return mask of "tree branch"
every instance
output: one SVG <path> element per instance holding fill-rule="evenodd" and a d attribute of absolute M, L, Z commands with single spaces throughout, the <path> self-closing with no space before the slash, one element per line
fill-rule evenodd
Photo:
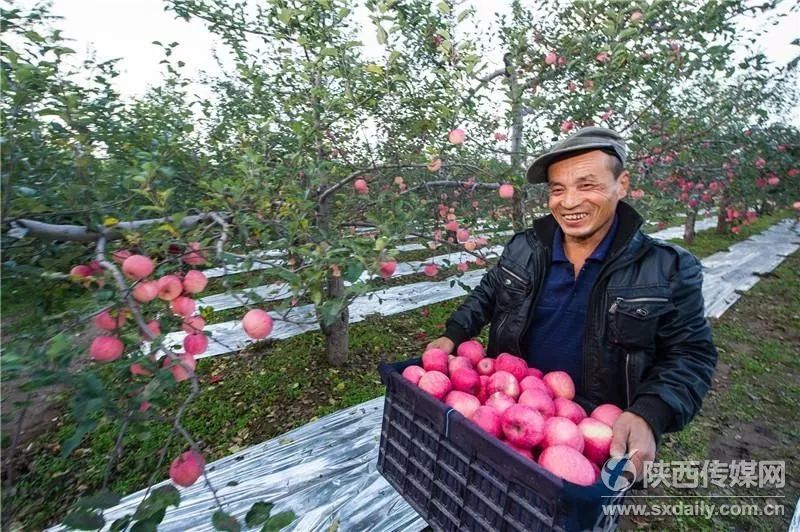
<path fill-rule="evenodd" d="M 67 224 L 52 224 L 29 219 L 19 219 L 9 222 L 13 230 L 20 232 L 20 237 L 27 236 L 44 239 L 83 242 L 91 242 L 98 241 L 102 236 L 106 240 L 116 240 L 122 237 L 124 231 L 135 231 L 151 225 L 173 221 L 172 217 L 158 218 L 121 222 L 107 229 L 97 230 L 92 230 L 86 226 Z M 203 213 L 203 214 L 187 216 L 181 219 L 179 226 L 183 229 L 191 228 L 199 223 L 213 218 L 212 215 L 216 214 L 227 217 L 226 213 Z"/>

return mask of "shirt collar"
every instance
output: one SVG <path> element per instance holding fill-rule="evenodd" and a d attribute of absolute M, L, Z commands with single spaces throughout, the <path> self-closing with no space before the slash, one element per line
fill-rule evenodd
<path fill-rule="evenodd" d="M 588 258 L 587 260 L 601 262 L 605 260 L 612 243 L 616 235 L 618 224 L 618 215 L 615 214 L 610 230 Z M 552 249 L 552 262 L 569 262 L 565 254 L 563 247 L 563 233 L 560 227 L 556 227 L 553 238 Z"/>

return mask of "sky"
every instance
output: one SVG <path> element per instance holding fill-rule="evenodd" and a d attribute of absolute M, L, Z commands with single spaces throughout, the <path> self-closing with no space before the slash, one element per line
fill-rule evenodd
<path fill-rule="evenodd" d="M 159 63 L 163 58 L 163 51 L 151 42 L 158 40 L 165 43 L 176 41 L 181 43 L 174 56 L 186 63 L 187 72 L 207 71 L 212 74 L 220 70 L 213 58 L 214 50 L 224 52 L 224 47 L 206 28 L 201 21 L 176 19 L 173 13 L 164 11 L 164 0 L 52 0 L 52 12 L 65 18 L 57 26 L 63 30 L 63 35 L 73 40 L 70 46 L 77 51 L 76 60 L 92 53 L 100 60 L 122 58 L 118 65 L 122 74 L 115 80 L 115 87 L 124 97 L 134 97 L 142 94 L 161 79 L 163 68 Z M 795 1 L 785 0 L 779 11 L 789 14 L 774 26 L 768 25 L 764 17 L 739 21 L 742 28 L 765 31 L 755 45 L 773 62 L 784 64 L 800 53 L 800 47 L 790 45 L 792 40 L 800 37 L 800 10 L 789 11 Z M 493 21 L 495 11 L 508 12 L 510 0 L 462 0 L 461 6 L 473 5 L 477 12 L 477 21 Z M 361 38 L 367 55 L 375 54 L 379 50 L 374 27 L 369 21 L 365 10 L 356 15 L 364 20 Z M 792 112 L 791 122 L 800 125 L 800 104 Z M 17 0 L 11 4 L 23 6 L 35 5 L 36 0 Z M 500 53 L 493 59 L 499 62 Z M 741 58 L 746 50 L 739 50 Z"/>

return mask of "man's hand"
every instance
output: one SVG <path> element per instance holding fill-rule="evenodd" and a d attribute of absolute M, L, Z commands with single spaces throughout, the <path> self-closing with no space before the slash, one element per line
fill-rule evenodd
<path fill-rule="evenodd" d="M 610 453 L 611 457 L 620 457 L 626 454 L 631 455 L 631 461 L 635 468 L 638 480 L 643 477 L 644 462 L 653 461 L 655 457 L 656 445 L 653 433 L 648 423 L 641 417 L 630 412 L 623 412 L 617 419 L 612 428 L 613 433 Z"/>
<path fill-rule="evenodd" d="M 431 342 L 427 345 L 426 350 L 434 348 L 438 348 L 443 350 L 449 354 L 453 354 L 452 353 L 455 348 L 455 345 L 453 341 L 446 337 L 443 336 Z"/>

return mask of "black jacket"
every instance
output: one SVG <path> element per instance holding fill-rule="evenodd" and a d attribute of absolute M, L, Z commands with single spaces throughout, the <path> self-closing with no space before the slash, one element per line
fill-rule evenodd
<path fill-rule="evenodd" d="M 717 358 L 709 323 L 704 316 L 701 264 L 691 253 L 678 246 L 648 237 L 639 230 L 643 218 L 631 207 L 621 201 L 617 208 L 619 223 L 617 233 L 589 299 L 583 342 L 583 372 L 576 384 L 577 394 L 588 409 L 602 403 L 613 403 L 644 418 L 650 425 L 658 441 L 662 433 L 681 430 L 696 414 L 709 387 Z M 552 215 L 535 220 L 533 228 L 514 235 L 507 244 L 496 266 L 492 267 L 448 321 L 445 335 L 457 344 L 480 333 L 483 326 L 490 322 L 488 355 L 494 357 L 504 351 L 526 357 L 524 337 L 531 321 L 536 300 L 542 290 L 551 259 L 551 243 L 557 225 Z"/>

